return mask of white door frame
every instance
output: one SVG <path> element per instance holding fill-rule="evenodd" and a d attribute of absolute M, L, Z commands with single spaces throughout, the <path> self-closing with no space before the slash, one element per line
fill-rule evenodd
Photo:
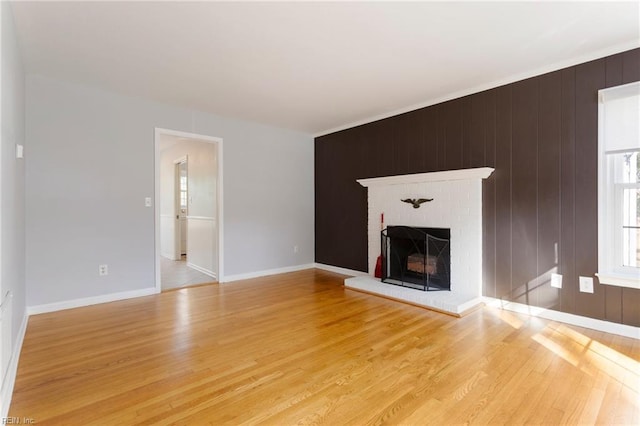
<path fill-rule="evenodd" d="M 223 250 L 224 246 L 223 187 L 223 138 L 161 128 L 156 127 L 154 139 L 154 167 L 155 171 L 154 176 L 155 205 L 154 209 L 155 217 L 155 283 L 157 292 L 161 292 L 160 246 L 160 136 L 165 135 L 199 140 L 205 142 L 216 144 L 217 150 L 217 166 L 216 175 L 217 179 L 216 218 L 217 241 L 213 241 L 216 247 L 218 269 L 217 274 L 218 282 L 224 282 L 224 254 Z"/>
<path fill-rule="evenodd" d="M 182 246 L 181 242 L 182 238 L 182 234 L 180 214 L 180 185 L 179 164 L 186 163 L 188 168 L 188 156 L 186 155 L 173 161 L 174 167 L 174 210 L 173 215 L 176 216 L 174 224 L 174 260 L 180 260 L 182 253 Z"/>

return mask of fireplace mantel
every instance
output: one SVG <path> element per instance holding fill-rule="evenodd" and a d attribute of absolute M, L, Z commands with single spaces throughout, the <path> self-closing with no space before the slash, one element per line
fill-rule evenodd
<path fill-rule="evenodd" d="M 487 179 L 495 169 L 488 167 L 482 167 L 480 168 L 473 168 L 433 172 L 392 176 L 363 179 L 358 179 L 357 182 L 364 187 L 418 183 L 473 179 Z"/>

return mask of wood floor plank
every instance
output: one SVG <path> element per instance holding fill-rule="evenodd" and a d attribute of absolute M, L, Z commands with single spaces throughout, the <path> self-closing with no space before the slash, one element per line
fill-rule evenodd
<path fill-rule="evenodd" d="M 33 418 L 37 423 L 71 425 L 150 424 L 277 425 L 302 424 L 354 425 L 371 424 L 632 424 L 639 418 L 640 346 L 636 340 L 490 308 L 481 308 L 460 319 L 344 288 L 342 275 L 316 270 L 308 270 L 263 278 L 182 289 L 152 296 L 34 316 L 29 319 L 9 416 Z"/>

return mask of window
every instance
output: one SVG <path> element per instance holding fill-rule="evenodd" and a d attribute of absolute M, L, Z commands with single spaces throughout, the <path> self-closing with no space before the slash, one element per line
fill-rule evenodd
<path fill-rule="evenodd" d="M 180 214 L 182 218 L 188 214 L 188 182 L 187 159 L 187 155 L 181 159 L 179 163 L 176 163 L 179 170 L 178 190 Z"/>
<path fill-rule="evenodd" d="M 614 233 L 618 238 L 614 245 L 622 252 L 617 256 L 622 267 L 640 267 L 638 252 L 640 248 L 638 235 L 640 230 L 638 209 L 640 205 L 638 197 L 640 193 L 640 185 L 638 177 L 640 155 L 636 152 L 628 152 L 624 153 L 613 154 L 614 171 L 615 175 L 614 182 L 614 204 L 621 207 L 614 214 L 615 228 L 623 231 Z"/>
<path fill-rule="evenodd" d="M 187 208 L 188 195 L 186 170 L 181 170 L 180 183 L 180 207 L 183 211 L 183 213 L 185 213 Z"/>
<path fill-rule="evenodd" d="M 640 82 L 636 82 L 599 91 L 599 159 L 598 174 L 599 178 L 598 197 L 598 273 L 599 281 L 603 284 L 640 288 Z"/>

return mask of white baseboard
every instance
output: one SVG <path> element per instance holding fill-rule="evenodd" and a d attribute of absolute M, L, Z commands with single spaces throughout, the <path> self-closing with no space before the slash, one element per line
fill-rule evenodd
<path fill-rule="evenodd" d="M 369 274 L 365 272 L 353 270 L 345 268 L 319 263 L 314 263 L 315 268 L 316 268 L 345 275 L 354 276 L 368 276 Z"/>
<path fill-rule="evenodd" d="M 28 314 L 25 313 L 21 326 L 13 346 L 13 350 L 1 391 L 0 392 L 0 418 L 6 419 L 8 415 L 14 387 L 20 355 L 24 340 L 28 321 Z"/>
<path fill-rule="evenodd" d="M 576 315 L 518 303 L 505 301 L 489 297 L 483 297 L 485 304 L 489 306 L 534 316 L 578 326 L 632 338 L 640 340 L 640 327 L 637 327 Z"/>
<path fill-rule="evenodd" d="M 218 279 L 217 278 L 216 274 L 212 271 L 194 264 L 189 262 L 187 262 L 187 266 L 195 270 L 211 277 L 214 279 Z"/>
<path fill-rule="evenodd" d="M 85 298 L 40 305 L 30 306 L 27 307 L 27 315 L 33 315 L 87 306 L 104 303 L 156 294 L 159 292 L 155 287 L 136 290 L 109 294 Z"/>
<path fill-rule="evenodd" d="M 265 270 L 241 274 L 231 275 L 225 275 L 222 282 L 229 282 L 248 279 L 278 274 L 291 272 L 314 268 L 315 264 L 311 263 L 309 264 L 297 265 L 295 266 Z"/>

